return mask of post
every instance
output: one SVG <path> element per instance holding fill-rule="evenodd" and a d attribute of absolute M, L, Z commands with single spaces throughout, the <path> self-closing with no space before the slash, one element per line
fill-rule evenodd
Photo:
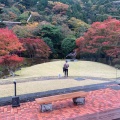
<path fill-rule="evenodd" d="M 14 85 L 14 96 L 12 98 L 12 107 L 19 107 L 20 105 L 20 103 L 19 96 L 16 96 L 16 81 L 15 80 L 13 81 Z M 14 78 L 14 73 L 13 76 Z"/>
<path fill-rule="evenodd" d="M 14 94 L 16 97 L 16 81 L 12 82 L 14 83 Z"/>

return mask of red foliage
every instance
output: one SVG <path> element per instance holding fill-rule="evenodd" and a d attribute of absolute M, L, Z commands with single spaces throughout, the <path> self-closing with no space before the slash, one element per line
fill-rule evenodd
<path fill-rule="evenodd" d="M 12 69 L 16 67 L 21 63 L 23 62 L 23 58 L 21 57 L 16 56 L 18 55 L 6 55 L 1 57 L 0 58 L 0 65 L 4 66 L 5 67 L 10 70 L 11 69 Z"/>
<path fill-rule="evenodd" d="M 6 28 L 4 29 L 0 29 L 0 56 L 6 55 L 12 52 L 17 51 L 22 51 L 23 49 L 22 45 L 19 41 L 16 35 L 10 30 Z"/>
<path fill-rule="evenodd" d="M 91 25 L 91 29 L 90 27 L 86 33 L 85 33 L 83 37 L 81 37 L 76 40 L 76 44 L 78 47 L 78 49 L 77 50 L 82 53 L 92 53 L 97 54 L 101 52 L 102 53 L 103 53 L 108 56 L 115 57 L 115 56 L 120 54 L 120 46 L 119 48 L 120 40 L 120 21 L 115 19 L 109 18 L 108 19 L 102 22 L 96 22 Z"/>
<path fill-rule="evenodd" d="M 36 38 L 37 39 L 27 38 L 24 38 L 20 39 L 20 42 L 23 43 L 23 47 L 24 46 L 26 50 L 25 53 L 31 58 L 38 58 L 36 57 L 43 58 L 48 58 L 51 52 L 50 48 L 49 47 L 43 40 Z"/>

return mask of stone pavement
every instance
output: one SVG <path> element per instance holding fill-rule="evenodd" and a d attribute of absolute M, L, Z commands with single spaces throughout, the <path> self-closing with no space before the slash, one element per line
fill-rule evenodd
<path fill-rule="evenodd" d="M 79 106 L 74 105 L 71 99 L 69 99 L 61 101 L 53 102 L 53 108 L 54 110 L 50 112 L 46 112 L 42 113 L 39 111 L 39 106 L 35 101 L 22 103 L 21 102 L 20 107 L 14 108 L 11 107 L 11 105 L 5 106 L 1 106 L 0 109 L 0 120 L 120 120 L 120 90 L 116 90 L 109 88 L 104 88 L 106 89 L 101 89 L 93 91 L 89 91 L 87 96 L 85 105 L 77 105 Z M 118 86 L 113 84 L 113 86 Z"/>

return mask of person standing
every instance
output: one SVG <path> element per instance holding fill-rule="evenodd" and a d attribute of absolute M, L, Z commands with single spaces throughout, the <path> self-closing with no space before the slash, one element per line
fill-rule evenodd
<path fill-rule="evenodd" d="M 66 61 L 63 67 L 64 71 L 65 77 L 68 77 L 68 69 L 69 65 L 67 61 Z"/>

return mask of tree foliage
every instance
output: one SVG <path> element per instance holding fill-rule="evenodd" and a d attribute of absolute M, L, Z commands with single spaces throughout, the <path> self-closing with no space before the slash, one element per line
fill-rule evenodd
<path fill-rule="evenodd" d="M 12 53 L 16 51 L 22 51 L 23 49 L 22 45 L 19 41 L 16 35 L 10 30 L 6 28 L 4 29 L 5 28 L 1 29 L 0 30 L 0 56 L 4 56 L 4 55 Z"/>
<path fill-rule="evenodd" d="M 20 38 L 23 38 L 34 37 L 34 33 L 36 32 L 38 24 L 39 23 L 35 22 L 33 23 L 29 23 L 25 26 L 15 25 L 12 29 L 15 34 Z"/>
<path fill-rule="evenodd" d="M 102 54 L 104 54 L 104 56 L 106 56 L 113 57 L 113 58 L 119 55 L 120 53 L 120 21 L 115 19 L 109 18 L 108 19 L 102 22 L 97 22 L 93 23 L 86 33 L 85 33 L 83 37 L 81 37 L 76 40 L 76 44 L 78 47 L 79 52 L 82 53 L 88 53 L 95 54 L 99 56 Z"/>
<path fill-rule="evenodd" d="M 38 37 L 43 39 L 48 45 L 51 49 L 53 53 L 57 57 L 52 57 L 55 58 L 62 58 L 62 49 L 64 49 L 60 46 L 62 45 L 62 41 L 70 35 L 74 35 L 78 38 L 84 35 L 84 34 L 93 22 L 97 22 L 95 21 L 101 22 L 107 19 L 109 17 L 107 16 L 112 16 L 114 18 L 120 19 L 120 13 L 119 0 L 118 2 L 114 0 L 113 1 L 107 0 L 0 0 L 0 7 L 2 3 L 3 11 L 4 12 L 0 14 L 0 20 L 9 21 L 15 21 L 24 23 L 26 23 L 21 25 L 9 24 L 10 25 L 6 24 L 9 28 L 10 27 L 19 38 L 34 38 Z M 97 50 L 96 53 L 91 53 L 94 54 L 108 56 L 108 52 L 112 53 L 111 52 L 110 49 L 106 47 L 102 47 L 102 49 Z M 30 15 L 32 15 L 28 23 L 27 20 Z M 95 39 L 103 39 L 103 38 L 102 34 L 101 37 Z M 5 27 L 3 23 L 2 22 L 1 27 Z M 38 25 L 34 25 L 37 23 L 38 21 Z"/>
<path fill-rule="evenodd" d="M 62 2 L 54 2 L 53 11 L 61 14 L 65 14 L 68 9 L 69 5 L 61 3 Z"/>
<path fill-rule="evenodd" d="M 38 0 L 38 2 L 37 7 L 39 11 L 44 11 L 48 4 L 48 0 Z"/>
<path fill-rule="evenodd" d="M 0 65 L 4 67 L 3 68 L 8 70 L 10 72 L 14 70 L 22 63 L 24 59 L 21 57 L 16 56 L 18 55 L 12 54 L 14 55 L 9 55 L 1 56 L 0 59 Z"/>
<path fill-rule="evenodd" d="M 27 21 L 28 17 L 29 17 L 30 13 L 29 11 L 25 11 L 24 13 L 20 14 L 18 18 L 16 19 L 18 20 L 22 22 L 23 22 Z"/>
<path fill-rule="evenodd" d="M 26 57 L 33 58 L 38 58 L 47 59 L 51 53 L 51 51 L 47 44 L 41 39 L 35 38 L 37 39 L 32 38 L 34 39 L 30 38 L 22 38 L 21 37 L 20 42 L 24 44 L 23 45 L 26 50 L 26 52 L 25 50 L 22 54 Z"/>
<path fill-rule="evenodd" d="M 71 17 L 75 17 L 75 18 L 83 20 L 85 22 L 90 24 L 96 21 L 102 21 L 106 19 L 106 17 L 112 16 L 118 19 L 120 19 L 120 14 L 119 1 L 113 0 L 114 1 L 108 0 L 51 0 L 53 1 L 49 0 L 0 0 L 0 3 L 5 4 L 8 9 L 7 10 L 9 13 L 9 10 L 14 7 L 18 8 L 22 15 L 17 15 L 17 20 L 22 18 L 25 19 L 25 13 L 24 15 L 22 14 L 26 11 L 31 11 L 35 12 L 35 11 L 39 13 L 43 16 L 44 16 L 44 21 L 46 17 L 54 16 L 54 14 L 61 14 L 61 15 L 65 14 L 70 19 Z M 16 11 L 16 13 L 19 12 L 15 10 L 14 12 L 12 11 L 14 10 L 10 11 L 10 12 L 14 13 Z M 9 19 L 8 15 L 7 17 L 7 14 L 3 14 Z"/>
<path fill-rule="evenodd" d="M 3 12 L 3 8 L 4 7 L 0 6 L 0 21 L 2 21 L 2 15 L 1 15 Z M 0 22 L 0 28 L 5 28 L 7 26 L 2 22 Z"/>
<path fill-rule="evenodd" d="M 59 28 L 59 27 L 52 25 L 43 25 L 41 28 L 39 35 L 42 37 L 49 37 L 53 42 L 53 44 L 58 44 L 60 42 L 61 38 L 61 32 Z"/>
<path fill-rule="evenodd" d="M 47 24 L 49 25 L 44 25 L 40 28 L 40 32 L 38 32 L 38 36 L 42 37 L 43 38 L 47 37 L 50 38 L 53 44 L 54 51 L 53 54 L 55 53 L 55 55 L 56 53 L 58 57 L 61 53 L 60 50 L 61 50 L 61 46 L 62 36 L 60 28 L 56 26 L 49 24 L 51 25 Z"/>
<path fill-rule="evenodd" d="M 45 43 L 49 46 L 52 52 L 54 52 L 54 50 L 53 43 L 51 39 L 47 37 L 44 37 L 43 39 Z"/>
<path fill-rule="evenodd" d="M 0 8 L 0 14 L 4 13 L 3 12 L 2 8 Z"/>
<path fill-rule="evenodd" d="M 89 27 L 90 26 L 83 21 L 79 19 L 77 19 L 73 17 L 69 20 L 68 21 L 68 25 L 70 29 L 71 27 L 71 31 L 72 29 L 75 33 L 77 38 L 78 37 L 81 36 L 82 34 L 83 36 L 83 34 Z"/>
<path fill-rule="evenodd" d="M 19 9 L 13 6 L 9 8 L 3 8 L 3 12 L 4 11 L 1 16 L 2 16 L 2 20 L 5 21 L 3 20 L 8 21 L 15 21 L 21 13 Z"/>
<path fill-rule="evenodd" d="M 32 6 L 36 5 L 39 0 L 20 0 L 20 3 L 25 6 L 26 6 L 27 10 L 28 9 Z"/>
<path fill-rule="evenodd" d="M 76 46 L 75 42 L 76 38 L 74 36 L 70 36 L 68 37 L 63 40 L 61 45 L 63 54 L 65 56 L 76 48 Z"/>
<path fill-rule="evenodd" d="M 19 57 L 16 55 L 15 54 L 15 53 L 20 52 L 24 50 L 25 50 L 22 45 L 19 41 L 16 35 L 10 30 L 6 28 L 4 29 L 0 29 L 0 64 L 3 68 L 8 70 L 10 72 L 16 69 L 23 60 L 23 58 Z"/>

